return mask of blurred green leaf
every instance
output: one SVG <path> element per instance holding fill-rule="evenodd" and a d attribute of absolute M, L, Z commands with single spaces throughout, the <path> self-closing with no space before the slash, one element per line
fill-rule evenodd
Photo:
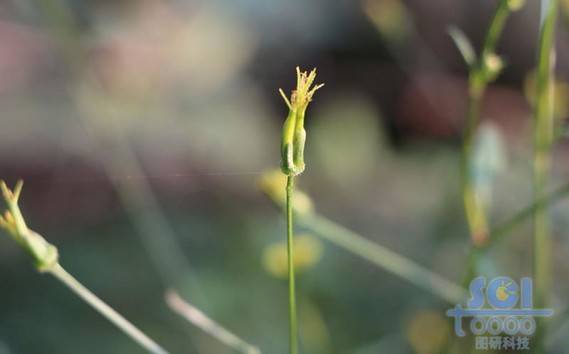
<path fill-rule="evenodd" d="M 461 54 L 466 63 L 470 67 L 472 67 L 476 61 L 476 55 L 472 46 L 469 40 L 466 36 L 463 31 L 458 28 L 454 26 L 450 26 L 448 29 L 448 34 L 450 35 Z"/>

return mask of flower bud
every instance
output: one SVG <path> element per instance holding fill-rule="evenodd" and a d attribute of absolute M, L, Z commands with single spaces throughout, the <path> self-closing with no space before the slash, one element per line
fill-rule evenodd
<path fill-rule="evenodd" d="M 323 84 L 316 85 L 312 87 L 316 76 L 316 68 L 309 72 L 301 72 L 297 66 L 297 88 L 291 92 L 290 101 L 281 89 L 279 91 L 286 103 L 289 109 L 289 113 L 285 121 L 283 126 L 281 148 L 281 169 L 284 174 L 288 176 L 295 176 L 301 174 L 304 170 L 305 166 L 304 157 L 304 149 L 306 137 L 306 132 L 304 128 L 304 120 L 307 107 L 311 100 L 313 95 Z"/>
<path fill-rule="evenodd" d="M 22 215 L 18 205 L 19 198 L 23 185 L 22 181 L 19 181 L 13 191 L 8 188 L 4 181 L 0 181 L 0 188 L 8 209 L 3 216 L 0 214 L 0 227 L 7 231 L 13 239 L 31 255 L 35 262 L 36 268 L 41 271 L 46 271 L 58 264 L 58 253 L 57 248 L 45 240 L 42 236 L 28 228 Z"/>
<path fill-rule="evenodd" d="M 483 71 L 486 82 L 491 82 L 495 80 L 498 76 L 504 67 L 504 62 L 501 57 L 493 53 L 491 53 L 484 56 L 482 65 L 483 67 Z"/>

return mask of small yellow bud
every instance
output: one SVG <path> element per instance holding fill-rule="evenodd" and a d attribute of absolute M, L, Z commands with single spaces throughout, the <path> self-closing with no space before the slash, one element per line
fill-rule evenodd
<path fill-rule="evenodd" d="M 504 62 L 501 57 L 493 53 L 491 53 L 484 56 L 483 61 L 484 59 L 483 66 L 483 72 L 485 76 L 487 82 L 491 82 L 495 80 L 498 76 L 504 67 Z"/>
<path fill-rule="evenodd" d="M 438 311 L 430 310 L 421 310 L 410 319 L 406 327 L 406 335 L 409 342 L 415 353 L 422 354 L 431 354 L 440 352 L 449 336 L 450 330 L 446 320 Z"/>
<path fill-rule="evenodd" d="M 4 219 L 5 219 L 7 223 L 11 223 L 13 224 L 15 222 L 13 217 L 11 213 L 7 210 L 6 210 L 4 215 Z"/>
<path fill-rule="evenodd" d="M 301 272 L 310 268 L 316 264 L 321 259 L 322 253 L 322 245 L 318 239 L 308 235 L 300 235 L 295 238 L 295 245 L 294 266 L 296 270 Z M 286 242 L 280 242 L 269 245 L 263 252 L 263 264 L 266 271 L 272 275 L 279 278 L 286 278 L 288 271 L 287 246 Z"/>
<path fill-rule="evenodd" d="M 280 170 L 273 170 L 265 173 L 261 176 L 257 182 L 258 188 L 280 207 L 284 207 L 286 199 L 286 194 L 285 190 L 286 184 L 286 176 L 282 174 Z M 314 211 L 313 203 L 310 197 L 305 193 L 299 190 L 297 190 L 293 196 L 294 211 L 301 215 L 310 213 Z"/>
<path fill-rule="evenodd" d="M 525 0 L 508 0 L 508 6 L 511 12 L 512 11 L 516 11 L 522 8 L 525 4 Z"/>

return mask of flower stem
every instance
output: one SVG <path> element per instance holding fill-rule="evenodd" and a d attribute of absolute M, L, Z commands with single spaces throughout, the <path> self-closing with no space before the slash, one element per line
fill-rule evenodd
<path fill-rule="evenodd" d="M 470 69 L 468 87 L 468 109 L 466 125 L 463 137 L 463 143 L 461 161 L 461 181 L 464 207 L 470 234 L 473 243 L 476 247 L 484 245 L 488 239 L 488 225 L 486 212 L 477 198 L 476 192 L 473 185 L 470 169 L 474 139 L 479 122 L 482 100 L 485 91 L 488 84 L 494 79 L 493 75 L 488 75 L 487 70 L 487 60 L 494 52 L 511 10 L 507 0 L 501 0 L 492 19 L 478 60 L 471 65 Z"/>
<path fill-rule="evenodd" d="M 547 189 L 551 165 L 551 146 L 553 138 L 553 116 L 554 90 L 553 86 L 555 51 L 555 27 L 557 15 L 557 0 L 550 0 L 542 4 L 548 4 L 548 8 L 543 8 L 542 21 L 540 30 L 538 60 L 535 114 L 534 125 L 534 147 L 533 180 L 534 197 L 536 201 L 543 199 Z M 548 209 L 546 204 L 538 203 L 538 207 L 534 215 L 534 255 L 533 259 L 534 279 L 536 288 L 535 299 L 535 307 L 542 308 L 547 305 L 551 281 L 551 244 Z M 539 321 L 536 334 L 536 352 L 543 352 L 543 321 Z"/>
<path fill-rule="evenodd" d="M 476 79 L 470 78 L 468 105 L 467 125 L 464 136 L 461 160 L 461 181 L 464 207 L 472 242 L 476 246 L 482 245 L 487 241 L 488 235 L 488 228 L 486 214 L 477 198 L 476 192 L 473 185 L 470 170 L 474 137 L 479 119 L 479 114 L 483 91 L 483 88 L 478 86 Z"/>
<path fill-rule="evenodd" d="M 293 207 L 294 176 L 287 176 L 286 195 L 286 206 L 287 228 L 287 241 L 288 263 L 289 291 L 289 344 L 290 354 L 298 354 L 298 335 L 297 318 L 296 303 L 295 284 L 294 261 L 294 252 Z"/>
<path fill-rule="evenodd" d="M 473 183 L 470 169 L 475 135 L 479 124 L 481 107 L 484 94 L 488 85 L 495 77 L 488 75 L 486 61 L 495 51 L 500 37 L 504 29 L 506 21 L 512 9 L 507 0 L 501 0 L 497 7 L 487 32 L 479 59 L 470 66 L 468 86 L 468 107 L 467 120 L 463 138 L 463 142 L 460 166 L 462 191 L 464 208 L 472 244 L 467 257 L 467 264 L 460 286 L 467 289 L 470 282 L 476 275 L 478 264 L 485 255 L 485 249 L 492 241 L 492 232 L 489 228 L 486 211 L 478 199 Z"/>
<path fill-rule="evenodd" d="M 508 4 L 509 0 L 501 0 L 497 8 L 485 38 L 481 56 L 483 59 L 485 55 L 490 54 L 495 50 L 499 39 L 503 31 L 506 21 L 508 17 L 511 12 L 511 8 Z"/>
<path fill-rule="evenodd" d="M 556 0 L 550 0 L 550 5 L 543 23 L 541 30 L 539 45 L 538 63 L 537 92 L 535 111 L 534 142 L 534 199 L 541 200 L 545 194 L 551 162 L 550 151 L 551 147 L 553 123 L 553 89 L 552 84 L 554 52 L 554 29 L 556 17 Z M 545 301 L 545 294 L 549 285 L 549 267 L 548 262 L 550 250 L 549 227 L 546 205 L 540 204 L 534 216 L 534 243 L 535 249 L 534 266 L 537 290 L 536 299 L 536 305 L 542 305 Z"/>
<path fill-rule="evenodd" d="M 114 324 L 126 334 L 149 352 L 155 354 L 168 354 L 168 352 L 142 332 L 131 323 L 104 302 L 85 287 L 62 267 L 58 264 L 47 271 L 64 284 L 77 295 L 88 304 Z"/>

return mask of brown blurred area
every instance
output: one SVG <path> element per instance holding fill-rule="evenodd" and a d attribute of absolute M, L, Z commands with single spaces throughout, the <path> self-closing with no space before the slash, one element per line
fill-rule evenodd
<path fill-rule="evenodd" d="M 328 87 L 320 101 L 330 100 L 345 91 L 364 96 L 382 112 L 382 122 L 394 142 L 406 144 L 418 140 L 458 141 L 465 110 L 465 66 L 445 31 L 452 24 L 462 28 L 477 48 L 483 39 L 484 31 L 494 8 L 494 2 L 418 1 L 370 0 L 366 2 L 338 2 L 331 6 L 322 1 L 305 6 L 300 13 L 296 5 L 271 2 L 261 6 L 247 0 L 230 3 L 141 1 L 101 2 L 61 2 L 63 11 L 35 5 L 33 1 L 3 3 L 0 28 L 0 72 L 3 78 L 0 88 L 3 111 L 2 150 L 10 155 L 15 151 L 36 158 L 29 163 L 34 171 L 14 173 L 24 177 L 42 174 L 36 160 L 41 160 L 46 169 L 42 177 L 52 175 L 54 166 L 49 160 L 63 161 L 58 169 L 65 169 L 66 160 L 76 155 L 85 163 L 85 154 L 92 158 L 98 151 L 83 137 L 90 134 L 83 126 L 80 106 L 109 105 L 108 109 L 126 111 L 118 124 L 129 130 L 131 124 L 156 131 L 167 142 L 176 119 L 191 120 L 192 113 L 234 91 L 250 92 L 250 99 L 267 101 L 259 118 L 271 125 L 278 125 L 282 108 L 275 87 L 292 82 L 291 69 L 298 65 L 317 66 Z M 536 38 L 537 5 L 530 1 L 523 11 L 512 18 L 499 48 L 508 63 L 504 75 L 487 93 L 483 117 L 497 122 L 506 134 L 514 137 L 526 133 L 530 108 L 523 94 L 523 78 L 533 67 Z M 566 32 L 560 31 L 558 60 L 560 77 L 567 69 Z M 204 156 L 180 156 L 180 149 L 169 149 L 171 159 L 199 160 L 193 166 L 198 172 Z M 136 129 L 125 136 L 143 145 L 151 143 Z M 93 125 L 105 124 L 116 119 L 101 111 Z M 161 116 L 147 120 L 135 109 L 154 110 Z M 390 10 L 395 12 L 396 24 L 381 26 L 382 17 L 387 18 Z M 329 8 L 327 17 L 316 15 L 320 4 Z M 73 171 L 58 171 L 58 176 L 74 175 Z M 216 122 L 198 129 L 215 129 Z M 397 28 L 397 23 L 407 23 L 405 27 Z M 78 60 L 70 52 L 80 52 Z M 70 65 L 69 60 L 81 61 Z M 104 125 L 101 130 L 113 129 Z"/>

